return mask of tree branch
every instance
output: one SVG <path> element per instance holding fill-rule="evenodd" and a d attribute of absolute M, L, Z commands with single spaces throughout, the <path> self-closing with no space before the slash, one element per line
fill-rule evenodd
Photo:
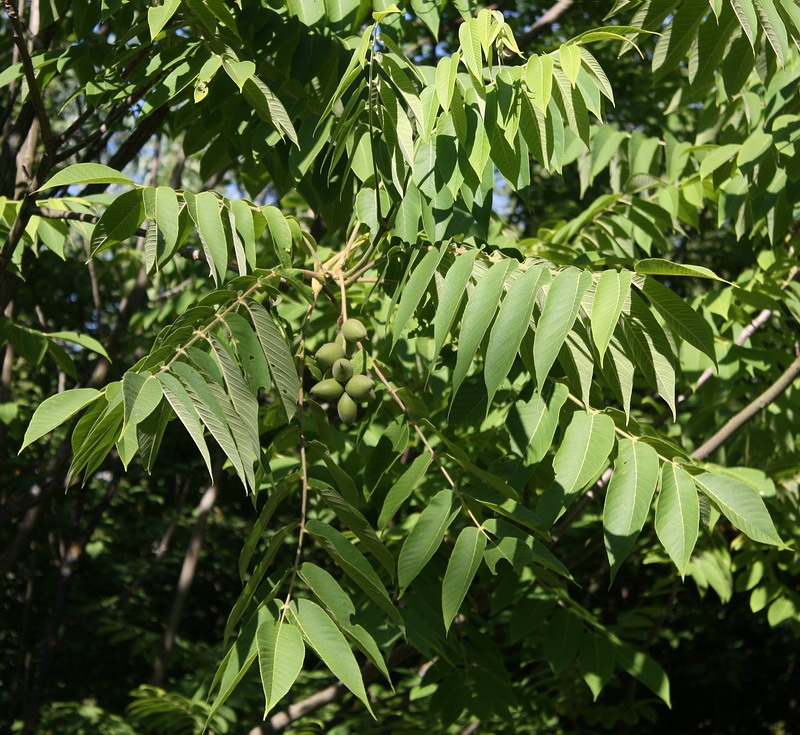
<path fill-rule="evenodd" d="M 554 5 L 542 14 L 517 40 L 518 47 L 522 49 L 529 45 L 539 34 L 544 27 L 552 24 L 557 21 L 559 17 L 573 5 L 574 0 L 559 0 Z"/>
<path fill-rule="evenodd" d="M 776 381 L 759 396 L 733 417 L 711 437 L 691 454 L 693 458 L 703 460 L 715 451 L 735 433 L 742 426 L 754 416 L 761 411 L 789 388 L 800 373 L 800 354 Z"/>
<path fill-rule="evenodd" d="M 51 159 L 55 156 L 56 148 L 49 119 L 46 112 L 29 51 L 23 37 L 23 33 L 18 14 L 11 0 L 4 0 L 4 4 L 12 29 L 12 34 L 15 44 L 19 51 L 20 58 L 28 84 L 32 103 L 40 125 L 41 134 L 47 157 Z"/>

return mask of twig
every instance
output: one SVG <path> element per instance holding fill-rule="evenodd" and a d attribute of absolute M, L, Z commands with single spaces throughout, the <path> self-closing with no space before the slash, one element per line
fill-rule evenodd
<path fill-rule="evenodd" d="M 190 277 L 185 279 L 181 282 L 175 286 L 167 290 L 156 296 L 154 300 L 162 300 L 170 297 L 180 292 L 193 282 L 193 278 Z"/>
<path fill-rule="evenodd" d="M 58 210 L 45 207 L 37 207 L 35 206 L 30 208 L 30 214 L 49 219 L 58 219 L 79 221 L 91 224 L 95 224 L 100 220 L 100 216 L 94 215 L 87 213 L 68 210 Z M 134 234 L 139 237 L 146 237 L 147 231 L 142 228 L 138 228 Z M 181 254 L 184 254 L 182 247 Z M 191 258 L 194 259 L 202 259 L 200 258 Z"/>
<path fill-rule="evenodd" d="M 292 591 L 302 556 L 303 541 L 306 534 L 306 528 L 308 493 L 309 487 L 307 457 L 307 446 L 304 428 L 304 392 L 303 383 L 305 360 L 305 344 L 307 328 L 315 305 L 311 302 L 307 309 L 300 335 L 299 358 L 299 375 L 298 408 L 297 415 L 300 444 L 300 452 L 302 485 L 300 519 L 298 538 L 294 561 L 286 597 L 282 606 L 280 620 L 284 619 L 291 600 Z"/>

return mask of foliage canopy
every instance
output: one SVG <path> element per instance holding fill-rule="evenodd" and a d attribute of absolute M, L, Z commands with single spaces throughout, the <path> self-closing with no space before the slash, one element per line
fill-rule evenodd
<path fill-rule="evenodd" d="M 766 617 L 775 644 L 800 630 L 798 575 L 798 260 L 800 181 L 800 8 L 794 0 L 618 0 L 615 4 L 493 5 L 453 2 L 189 0 L 5 2 L 0 219 L 0 329 L 5 345 L 0 402 L 5 520 L 21 517 L 2 558 L 13 600 L 44 627 L 35 650 L 22 629 L 4 634 L 22 663 L 11 687 L 21 732 L 155 732 L 283 731 L 294 723 L 331 732 L 406 731 L 566 732 L 658 720 L 671 704 L 669 669 L 653 651 L 691 634 L 670 618 L 679 595 L 713 619 L 705 594 L 748 593 L 751 614 Z M 106 577 L 96 590 L 82 587 L 79 610 L 105 621 L 96 644 L 121 639 L 154 671 L 114 680 L 133 691 L 123 717 L 101 707 L 50 701 L 72 575 L 82 556 Z M 163 610 L 144 595 L 140 613 L 120 613 L 121 601 L 142 595 L 177 526 L 189 544 L 162 642 Z M 207 519 L 216 581 L 203 591 L 209 615 L 184 609 Z M 54 563 L 59 572 L 53 612 L 29 588 Z M 182 616 L 207 628 L 194 647 L 175 638 Z M 149 572 L 129 559 L 165 532 Z M 210 477 L 193 522 L 180 504 Z M 174 494 L 180 500 L 172 523 L 164 515 Z"/>

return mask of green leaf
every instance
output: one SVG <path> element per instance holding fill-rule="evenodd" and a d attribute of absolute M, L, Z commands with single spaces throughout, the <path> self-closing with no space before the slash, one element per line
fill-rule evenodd
<path fill-rule="evenodd" d="M 209 451 L 204 436 L 201 420 L 188 393 L 178 379 L 166 372 L 158 372 L 157 377 L 162 383 L 164 395 L 175 413 L 188 432 L 201 454 L 206 464 L 209 474 L 214 479 Z"/>
<path fill-rule="evenodd" d="M 230 312 L 224 316 L 224 325 L 228 329 L 231 343 L 235 348 L 249 387 L 256 397 L 261 388 L 268 390 L 271 385 L 270 371 L 264 352 L 251 324 L 242 316 L 234 312 Z"/>
<path fill-rule="evenodd" d="M 591 147 L 591 159 L 590 178 L 593 179 L 608 166 L 614 155 L 619 149 L 626 135 L 622 132 L 609 125 L 603 125 L 596 128 Z"/>
<path fill-rule="evenodd" d="M 304 638 L 334 675 L 363 703 L 370 713 L 374 716 L 365 688 L 360 668 L 344 636 L 329 615 L 313 601 L 299 598 L 290 604 L 289 611 L 293 624 L 297 626 Z"/>
<path fill-rule="evenodd" d="M 531 101 L 540 111 L 545 112 L 548 107 L 552 93 L 553 73 L 553 57 L 547 54 L 540 56 L 532 56 L 526 64 L 525 79 Z"/>
<path fill-rule="evenodd" d="M 233 214 L 234 222 L 234 228 L 242 240 L 246 262 L 252 270 L 256 265 L 256 238 L 254 216 L 251 206 L 247 201 L 238 199 L 230 202 L 230 209 Z"/>
<path fill-rule="evenodd" d="M 433 248 L 429 250 L 411 274 L 403 289 L 393 326 L 392 337 L 392 348 L 396 345 L 397 341 L 414 313 L 422 298 L 445 251 L 445 246 L 438 249 Z"/>
<path fill-rule="evenodd" d="M 431 369 L 432 369 L 440 353 L 464 296 L 478 251 L 473 249 L 456 257 L 455 261 L 448 270 L 438 296 L 438 302 L 436 312 L 433 319 L 434 335 L 434 346 L 431 361 Z"/>
<path fill-rule="evenodd" d="M 163 396 L 161 384 L 155 376 L 131 372 L 126 372 L 123 377 L 122 384 L 124 412 L 124 427 L 134 426 L 149 416 L 158 406 Z"/>
<path fill-rule="evenodd" d="M 460 25 L 458 36 L 459 34 L 460 50 L 462 55 L 462 59 L 473 78 L 482 87 L 484 83 L 483 76 L 483 61 L 481 49 L 480 34 L 475 20 L 470 20 Z"/>
<path fill-rule="evenodd" d="M 595 702 L 604 687 L 612 677 L 614 669 L 614 647 L 607 637 L 601 634 L 586 631 L 582 639 L 579 660 L 580 669 L 585 681 L 591 690 Z"/>
<path fill-rule="evenodd" d="M 737 156 L 737 166 L 740 168 L 746 168 L 755 164 L 763 158 L 773 145 L 773 139 L 771 135 L 762 131 L 755 131 L 743 142 Z"/>
<path fill-rule="evenodd" d="M 755 9 L 753 5 L 753 0 L 731 0 L 731 4 L 744 32 L 750 43 L 751 47 L 755 47 L 755 41 L 758 29 L 757 17 Z"/>
<path fill-rule="evenodd" d="M 624 355 L 632 357 L 652 387 L 656 389 L 671 409 L 674 417 L 676 412 L 675 395 L 675 369 L 671 347 L 661 326 L 645 304 L 635 293 L 631 292 L 630 312 L 623 314 L 624 336 L 622 342 L 625 346 Z"/>
<path fill-rule="evenodd" d="M 606 494 L 603 512 L 603 521 L 605 544 L 611 568 L 611 583 L 625 557 L 629 554 L 646 520 L 658 480 L 659 468 L 658 456 L 655 450 L 642 442 L 624 438 L 619 440 L 619 450 Z"/>
<path fill-rule="evenodd" d="M 119 196 L 114 199 L 100 217 L 94 228 L 91 238 L 90 247 L 92 257 L 104 250 L 134 235 L 145 216 L 142 189 L 134 189 Z"/>
<path fill-rule="evenodd" d="M 575 321 L 583 296 L 593 282 L 590 272 L 570 267 L 560 272 L 555 278 L 550 286 L 535 332 L 533 354 L 537 383 L 540 390 L 565 340 Z"/>
<path fill-rule="evenodd" d="M 644 285 L 641 290 L 660 314 L 673 332 L 705 354 L 716 364 L 716 356 L 714 348 L 714 338 L 709 324 L 679 296 L 669 289 L 650 277 L 646 277 Z"/>
<path fill-rule="evenodd" d="M 420 573 L 442 543 L 443 536 L 449 524 L 453 501 L 453 494 L 451 490 L 445 489 L 436 494 L 420 515 L 404 542 L 399 555 L 398 564 L 398 580 L 400 588 L 402 594 L 415 577 Z"/>
<path fill-rule="evenodd" d="M 156 37 L 170 20 L 180 6 L 181 0 L 165 0 L 163 4 L 156 6 L 149 7 L 147 11 L 148 22 L 151 39 L 155 39 Z"/>
<path fill-rule="evenodd" d="M 439 61 L 436 68 L 435 79 L 435 84 L 436 94 L 443 112 L 446 113 L 449 111 L 455 87 L 460 57 L 459 52 L 455 52 L 452 56 L 443 56 Z"/>
<path fill-rule="evenodd" d="M 248 474 L 245 470 L 245 462 L 240 454 L 239 449 L 230 429 L 224 410 L 212 388 L 212 384 L 206 381 L 202 374 L 188 364 L 177 360 L 170 366 L 170 370 L 179 377 L 191 404 L 195 409 L 200 418 L 230 460 L 243 484 L 247 488 L 247 479 Z M 227 400 L 223 393 L 222 399 Z M 160 378 L 164 373 L 159 373 Z"/>
<path fill-rule="evenodd" d="M 212 192 L 208 191 L 198 194 L 195 198 L 195 206 L 190 208 L 190 213 L 195 221 L 203 248 L 214 276 L 214 280 L 218 283 L 224 281 L 228 266 L 228 245 L 222 223 L 219 198 Z"/>
<path fill-rule="evenodd" d="M 540 498 L 536 511 L 537 517 L 541 526 L 550 527 L 571 504 L 584 487 L 599 476 L 614 445 L 615 428 L 613 419 L 609 415 L 576 411 L 567 429 L 553 461 L 555 480 Z"/>
<path fill-rule="evenodd" d="M 289 492 L 291 484 L 288 478 L 275 487 L 271 492 L 245 542 L 239 557 L 238 567 L 240 579 L 244 581 L 249 564 L 256 546 L 261 539 L 274 512 L 280 503 L 285 499 Z"/>
<path fill-rule="evenodd" d="M 256 636 L 259 667 L 265 701 L 264 719 L 280 700 L 288 692 L 302 669 L 305 653 L 305 648 L 301 633 L 291 625 L 268 619 L 259 624 Z"/>
<path fill-rule="evenodd" d="M 442 609 L 445 628 L 448 631 L 451 624 L 461 606 L 481 562 L 486 545 L 486 536 L 481 530 L 473 526 L 463 528 L 456 541 L 444 577 L 442 587 Z"/>
<path fill-rule="evenodd" d="M 219 683 L 219 691 L 207 715 L 206 726 L 227 700 L 256 660 L 258 652 L 257 641 L 257 631 L 260 624 L 268 620 L 272 620 L 271 614 L 265 605 L 259 609 L 256 615 L 244 626 L 237 639 L 224 658 L 211 684 L 211 690 Z"/>
<path fill-rule="evenodd" d="M 231 79 L 238 87 L 241 92 L 246 81 L 254 76 L 256 71 L 256 65 L 251 61 L 239 61 L 225 58 L 223 61 L 223 68 Z"/>
<path fill-rule="evenodd" d="M 158 229 L 164 240 L 164 249 L 165 255 L 171 254 L 178 242 L 179 230 L 179 204 L 176 192 L 169 187 L 158 186 L 155 193 L 155 219 Z"/>
<path fill-rule="evenodd" d="M 263 206 L 261 211 L 267 221 L 267 225 L 276 255 L 283 266 L 289 268 L 292 266 L 292 236 L 290 227 L 286 219 L 278 209 L 272 206 Z"/>
<path fill-rule="evenodd" d="M 684 56 L 695 38 L 697 29 L 708 10 L 708 0 L 686 0 L 681 3 L 659 41 L 653 54 L 652 69 L 656 80 L 677 66 Z"/>
<path fill-rule="evenodd" d="M 775 528 L 762 498 L 752 487 L 731 477 L 711 474 L 707 472 L 692 478 L 698 487 L 718 508 L 726 518 L 750 538 L 762 543 L 780 546 L 784 545 Z"/>
<path fill-rule="evenodd" d="M 70 166 L 55 174 L 41 187 L 36 191 L 41 191 L 48 188 L 68 186 L 78 184 L 108 184 L 112 183 L 134 185 L 133 181 L 116 170 L 104 165 L 93 163 L 78 163 Z"/>
<path fill-rule="evenodd" d="M 391 677 L 383 657 L 373 637 L 360 625 L 351 623 L 351 618 L 355 613 L 355 608 L 351 599 L 338 582 L 326 570 L 306 561 L 298 570 L 299 575 L 324 606 L 345 634 L 353 640 L 358 648 L 371 660 L 391 685 Z"/>
<path fill-rule="evenodd" d="M 392 576 L 394 572 L 394 559 L 392 555 L 380 540 L 372 527 L 362 513 L 356 508 L 351 505 L 337 492 L 331 487 L 321 481 L 312 479 L 311 484 L 341 521 L 345 523 L 361 542 Z"/>
<path fill-rule="evenodd" d="M 579 617 L 567 609 L 559 607 L 554 612 L 544 631 L 544 655 L 556 676 L 560 674 L 575 657 L 578 652 L 582 637 L 583 625 Z"/>
<path fill-rule="evenodd" d="M 628 645 L 616 642 L 614 653 L 618 665 L 641 682 L 658 696 L 671 708 L 669 679 L 661 666 L 647 654 L 641 651 L 636 651 Z"/>
<path fill-rule="evenodd" d="M 296 131 L 283 104 L 262 80 L 254 76 L 245 80 L 243 84 L 243 92 L 245 96 L 262 119 L 273 124 L 281 136 L 286 135 L 295 145 L 299 147 Z"/>
<path fill-rule="evenodd" d="M 392 486 L 385 497 L 378 521 L 379 528 L 385 528 L 394 515 L 396 511 L 411 494 L 416 486 L 421 482 L 432 460 L 432 456 L 429 452 L 425 451 L 414 459 L 414 460 Z"/>
<path fill-rule="evenodd" d="M 45 399 L 36 409 L 26 430 L 19 453 L 32 443 L 62 424 L 93 401 L 100 394 L 97 390 L 89 388 L 79 388 L 58 393 Z"/>
<path fill-rule="evenodd" d="M 456 365 L 453 374 L 453 395 L 457 392 L 465 377 L 476 352 L 496 312 L 502 294 L 504 278 L 512 264 L 509 260 L 505 259 L 493 264 L 480 279 L 470 295 L 462 317 L 459 335 Z"/>
<path fill-rule="evenodd" d="M 592 337 L 598 351 L 601 366 L 603 365 L 604 355 L 615 329 L 621 313 L 629 296 L 632 275 L 630 271 L 620 271 L 606 270 L 600 276 L 597 283 L 591 310 L 591 327 Z"/>
<path fill-rule="evenodd" d="M 511 439 L 512 448 L 520 455 L 520 463 L 524 457 L 531 464 L 537 464 L 542 460 L 551 447 L 557 426 L 561 409 L 566 401 L 569 390 L 563 383 L 547 384 L 541 393 L 534 394 L 529 402 L 518 400 L 513 404 L 506 423 Z"/>
<path fill-rule="evenodd" d="M 299 398 L 300 384 L 293 356 L 286 339 L 266 308 L 254 301 L 248 300 L 246 305 L 251 315 L 255 329 L 268 363 L 273 381 L 276 387 L 289 422 L 295 414 Z"/>
<path fill-rule="evenodd" d="M 389 597 L 385 587 L 363 554 L 349 542 L 345 536 L 329 525 L 316 520 L 310 520 L 307 524 L 307 530 L 320 544 L 336 562 L 393 621 L 401 625 L 403 620 Z"/>
<path fill-rule="evenodd" d="M 740 144 L 727 144 L 719 147 L 708 152 L 703 159 L 700 168 L 700 175 L 702 179 L 706 178 L 719 168 L 730 160 L 740 152 Z"/>
<path fill-rule="evenodd" d="M 273 533 L 270 539 L 265 552 L 253 571 L 247 583 L 232 608 L 224 629 L 224 640 L 227 641 L 251 603 L 275 557 L 281 548 L 288 534 L 296 528 L 297 523 L 289 523 Z M 265 603 L 259 599 L 259 606 Z M 288 569 L 283 573 L 288 575 Z"/>
<path fill-rule="evenodd" d="M 701 266 L 674 263 L 660 258 L 652 258 L 638 261 L 635 265 L 635 269 L 636 273 L 648 275 L 671 276 L 693 276 L 702 278 L 711 279 L 729 284 L 729 282 L 715 274 L 711 269 Z"/>
<path fill-rule="evenodd" d="M 488 397 L 487 404 L 491 404 L 495 393 L 511 369 L 524 336 L 529 327 L 534 304 L 541 283 L 549 273 L 546 269 L 540 266 L 532 266 L 518 276 L 512 283 L 502 303 L 491 331 L 485 359 L 484 374 Z"/>
<path fill-rule="evenodd" d="M 228 391 L 228 395 L 235 410 L 236 421 L 244 435 L 250 439 L 253 454 L 258 455 L 260 451 L 258 419 L 259 407 L 255 397 L 247 385 L 242 374 L 229 353 L 219 340 L 212 336 L 207 335 L 208 340 L 212 347 L 214 357 L 222 371 Z"/>
<path fill-rule="evenodd" d="M 47 333 L 47 337 L 53 339 L 58 339 L 82 346 L 104 357 L 110 361 L 110 359 L 104 347 L 97 340 L 92 337 L 72 331 L 60 331 Z"/>
<path fill-rule="evenodd" d="M 173 416 L 173 412 L 167 402 L 161 401 L 157 409 L 146 419 L 138 424 L 136 428 L 136 438 L 138 445 L 138 451 L 143 467 L 150 474 L 158 454 L 166 427 Z"/>
<path fill-rule="evenodd" d="M 655 529 L 659 539 L 683 578 L 696 543 L 699 530 L 700 513 L 698 496 L 692 476 L 684 470 L 670 462 L 664 462 L 661 473 L 661 488 L 656 506 Z"/>
<path fill-rule="evenodd" d="M 574 88 L 576 84 L 581 65 L 581 58 L 580 47 L 576 45 L 561 45 L 558 50 L 559 59 L 562 70 Z"/>

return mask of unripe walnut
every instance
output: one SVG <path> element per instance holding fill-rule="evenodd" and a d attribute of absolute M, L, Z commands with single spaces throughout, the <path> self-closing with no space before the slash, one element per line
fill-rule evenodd
<path fill-rule="evenodd" d="M 348 342 L 359 342 L 367 337 L 367 331 L 362 322 L 356 319 L 348 319 L 342 324 L 341 333 Z"/>
<path fill-rule="evenodd" d="M 355 368 L 352 362 L 345 358 L 343 358 L 336 361 L 332 368 L 332 374 L 335 379 L 341 383 L 345 383 L 351 379 L 355 372 Z"/>
<path fill-rule="evenodd" d="M 330 378 L 322 381 L 314 385 L 310 390 L 311 395 L 319 399 L 329 401 L 335 400 L 342 395 L 344 390 L 341 384 L 337 380 Z"/>
<path fill-rule="evenodd" d="M 355 402 L 347 393 L 343 393 L 339 399 L 337 406 L 337 411 L 340 419 L 344 424 L 349 425 L 355 421 L 357 414 L 357 406 Z"/>
<path fill-rule="evenodd" d="M 366 399 L 374 386 L 374 381 L 365 375 L 355 375 L 346 383 L 345 388 L 346 393 L 356 401 L 361 401 Z"/>
<path fill-rule="evenodd" d="M 345 357 L 345 351 L 343 347 L 335 343 L 326 343 L 316 352 L 315 357 L 319 363 L 326 367 L 332 367 L 336 361 Z"/>

